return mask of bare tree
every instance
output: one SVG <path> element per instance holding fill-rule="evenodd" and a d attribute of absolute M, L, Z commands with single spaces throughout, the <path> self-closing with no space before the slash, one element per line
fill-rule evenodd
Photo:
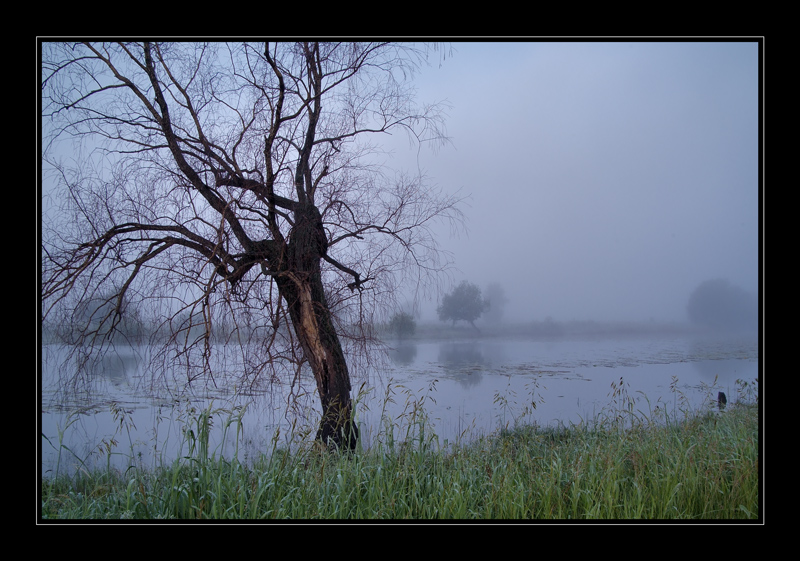
<path fill-rule="evenodd" d="M 445 142 L 442 105 L 416 107 L 409 79 L 429 51 L 414 46 L 377 43 L 158 44 L 154 43 L 42 43 L 43 172 L 48 190 L 43 193 L 42 268 L 42 321 L 74 324 L 85 304 L 102 294 L 112 305 L 94 306 L 104 314 L 82 325 L 71 343 L 92 349 L 126 333 L 119 328 L 126 309 L 134 308 L 153 325 L 149 340 L 161 343 L 162 372 L 181 364 L 189 382 L 198 379 L 214 382 L 218 373 L 213 354 L 236 343 L 240 359 L 239 383 L 254 383 L 277 375 L 298 375 L 304 364 L 312 370 L 323 409 L 317 439 L 351 449 L 359 436 L 353 420 L 350 374 L 345 356 L 347 344 L 368 341 L 372 322 L 404 282 L 426 288 L 447 265 L 431 229 L 434 219 L 461 220 L 457 199 L 427 186 L 421 176 L 388 175 L 376 157 L 375 135 L 405 130 L 416 143 Z"/>

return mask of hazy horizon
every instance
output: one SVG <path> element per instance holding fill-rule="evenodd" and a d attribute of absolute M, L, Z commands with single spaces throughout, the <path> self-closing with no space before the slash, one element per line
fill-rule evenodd
<path fill-rule="evenodd" d="M 424 69 L 415 80 L 419 102 L 449 101 L 447 129 L 453 143 L 437 151 L 407 152 L 405 139 L 389 139 L 397 152 L 388 164 L 418 168 L 442 190 L 472 195 L 464 209 L 468 234 L 452 239 L 448 228 L 442 228 L 441 247 L 453 253 L 457 269 L 444 291 L 465 279 L 485 289 L 489 283 L 500 283 L 509 299 L 504 316 L 510 321 L 572 320 L 625 321 L 686 321 L 686 306 L 691 292 L 704 281 L 721 277 L 749 292 L 759 292 L 759 53 L 756 41 L 711 42 L 505 42 L 453 43 L 454 54 Z M 435 300 L 422 304 L 420 320 L 436 320 Z"/>

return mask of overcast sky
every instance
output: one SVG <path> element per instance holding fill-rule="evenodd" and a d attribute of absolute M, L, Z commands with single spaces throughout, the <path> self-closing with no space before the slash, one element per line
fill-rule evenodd
<path fill-rule="evenodd" d="M 754 42 L 481 42 L 455 43 L 453 56 L 424 70 L 417 80 L 420 101 L 448 100 L 451 105 L 447 127 L 453 144 L 434 154 L 424 151 L 419 162 L 432 182 L 449 191 L 460 189 L 472 197 L 466 210 L 468 235 L 455 240 L 443 238 L 443 246 L 453 251 L 459 271 L 453 281 L 465 279 L 484 287 L 490 282 L 500 282 L 511 301 L 505 315 L 515 320 L 570 319 L 684 321 L 690 292 L 704 280 L 721 277 L 751 292 L 759 289 L 759 117 L 758 44 Z M 436 319 L 432 303 L 422 319 Z M 395 158 L 401 163 L 406 156 L 401 149 Z"/>

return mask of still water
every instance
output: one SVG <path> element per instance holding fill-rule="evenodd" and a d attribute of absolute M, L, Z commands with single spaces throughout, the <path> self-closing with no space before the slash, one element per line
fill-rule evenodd
<path fill-rule="evenodd" d="M 756 336 L 702 337 L 688 335 L 566 338 L 549 340 L 479 338 L 441 341 L 392 342 L 387 362 L 353 381 L 362 440 L 366 445 L 390 433 L 399 440 L 414 434 L 422 414 L 441 444 L 470 439 L 519 422 L 534 423 L 542 426 L 588 422 L 624 409 L 640 418 L 656 419 L 710 406 L 720 390 L 726 392 L 729 402 L 739 399 L 743 381 L 754 390 L 759 373 L 759 348 Z M 146 349 L 120 346 L 104 357 L 97 377 L 91 381 L 91 392 L 66 404 L 57 397 L 55 367 L 63 350 L 46 344 L 42 349 L 41 457 L 43 474 L 110 465 L 122 470 L 133 464 L 150 467 L 188 454 L 186 430 L 196 431 L 199 411 L 213 411 L 209 453 L 246 458 L 290 443 L 290 435 L 305 432 L 313 439 L 319 404 L 310 375 L 293 386 L 279 382 L 262 391 L 242 391 L 231 384 L 220 384 L 190 393 L 166 391 L 143 391 L 141 358 Z"/>

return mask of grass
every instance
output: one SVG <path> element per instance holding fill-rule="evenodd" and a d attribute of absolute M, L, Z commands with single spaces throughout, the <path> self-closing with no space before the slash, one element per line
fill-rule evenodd
<path fill-rule="evenodd" d="M 247 462 L 219 457 L 207 446 L 209 411 L 199 413 L 187 435 L 186 453 L 174 462 L 153 470 L 133 466 L 128 469 L 81 470 L 71 477 L 63 474 L 41 481 L 41 520 L 63 519 L 290 520 L 310 519 L 361 520 L 490 520 L 647 520 L 759 520 L 759 410 L 753 400 L 741 399 L 721 413 L 711 411 L 688 413 L 678 422 L 658 422 L 624 416 L 624 407 L 598 418 L 597 423 L 555 428 L 515 426 L 467 443 L 443 446 L 425 426 L 425 414 L 416 416 L 414 429 L 397 439 L 391 425 L 375 445 L 355 453 L 330 452 L 309 441 L 291 451 L 280 447 Z M 235 426 L 237 419 L 229 417 L 228 426 Z"/>

